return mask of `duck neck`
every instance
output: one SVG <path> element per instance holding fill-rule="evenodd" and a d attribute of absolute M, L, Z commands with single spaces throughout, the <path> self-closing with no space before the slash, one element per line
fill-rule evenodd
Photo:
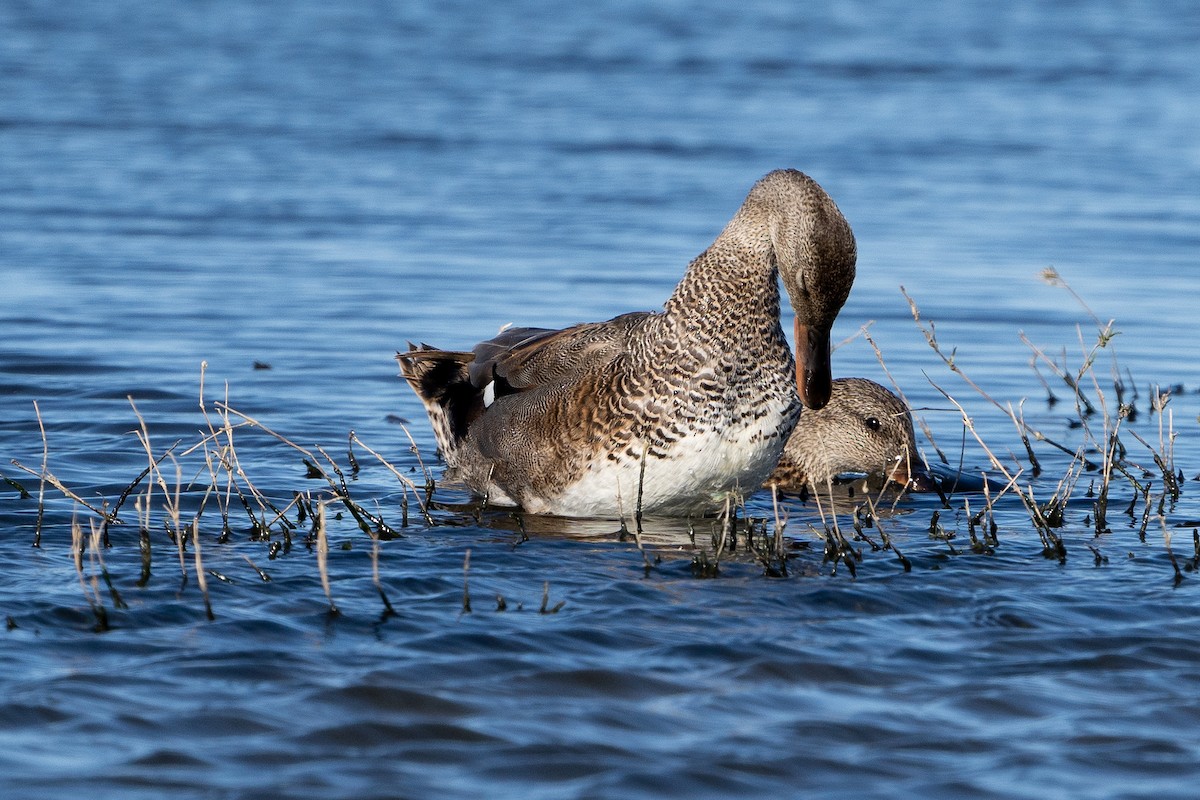
<path fill-rule="evenodd" d="M 723 235 L 704 253 L 694 260 L 664 307 L 666 316 L 677 325 L 702 331 L 709 336 L 731 341 L 735 344 L 743 338 L 751 338 L 760 342 L 777 338 L 784 341 L 780 323 L 780 296 L 776 266 L 768 244 L 764 239 L 760 246 L 749 250 L 744 239 L 734 248 Z"/>

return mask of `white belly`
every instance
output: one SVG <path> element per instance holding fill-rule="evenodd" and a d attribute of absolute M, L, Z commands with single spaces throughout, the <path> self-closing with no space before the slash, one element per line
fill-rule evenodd
<path fill-rule="evenodd" d="M 639 494 L 643 513 L 676 515 L 699 514 L 720 509 L 731 494 L 746 496 L 758 489 L 776 465 L 786 438 L 780 435 L 782 415 L 768 414 L 749 425 L 733 429 L 692 433 L 673 444 L 664 457 L 647 457 L 643 466 L 641 458 L 630 458 L 619 461 L 602 458 L 593 463 L 581 479 L 567 486 L 556 496 L 524 504 L 530 512 L 585 517 L 614 517 L 634 514 L 638 508 Z"/>

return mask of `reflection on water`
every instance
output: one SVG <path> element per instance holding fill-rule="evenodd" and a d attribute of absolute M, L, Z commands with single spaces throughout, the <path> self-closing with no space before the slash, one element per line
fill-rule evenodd
<path fill-rule="evenodd" d="M 27 797 L 519 797 L 804 796 L 1189 797 L 1197 774 L 1196 642 L 1198 368 L 1190 358 L 1200 162 L 1194 8 L 1140 2 L 1127 7 L 854 3 L 799 10 L 761 2 L 674 7 L 615 2 L 556 12 L 534 4 L 108 4 L 77 7 L 37 0 L 0 6 L 0 266 L 6 279 L 0 317 L 0 610 L 7 621 L 0 653 L 0 794 Z M 859 238 L 859 278 L 835 330 L 835 372 L 890 383 L 874 347 L 915 412 L 923 453 L 941 475 L 971 479 L 948 495 L 884 496 L 842 486 L 836 498 L 750 496 L 736 520 L 565 521 L 482 508 L 440 484 L 424 519 L 425 470 L 438 479 L 432 436 L 391 355 L 410 339 L 463 348 L 509 323 L 555 327 L 658 306 L 762 173 L 788 165 L 810 172 L 835 197 Z M 345 504 L 330 504 L 323 537 L 295 493 L 326 499 L 337 488 L 397 535 L 373 542 Z M 106 532 L 96 526 L 148 464 L 145 436 L 165 478 L 137 481 Z M 1105 496 L 1103 473 L 1081 467 L 1110 446 L 1126 455 Z M 257 421 L 221 434 L 220 402 Z M 73 522 L 84 539 L 107 537 L 110 547 L 72 549 Z M 900 285 L 952 366 L 931 350 Z M 1028 425 L 1038 473 L 1007 410 Z M 45 430 L 46 467 L 76 498 L 40 481 Z M 1097 405 L 1087 415 L 1061 371 Z M 1052 265 L 1073 291 L 1038 279 Z M 1119 334 L 1092 350 L 1109 317 Z M 194 540 L 177 534 L 201 514 Z M 183 486 L 176 523 L 166 508 Z M 1039 534 L 1034 511 L 1056 520 Z"/>

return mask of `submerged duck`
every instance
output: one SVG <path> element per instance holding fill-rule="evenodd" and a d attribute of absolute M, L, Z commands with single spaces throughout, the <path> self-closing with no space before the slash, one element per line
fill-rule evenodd
<path fill-rule="evenodd" d="M 512 328 L 464 353 L 422 346 L 397 354 L 402 373 L 426 408 L 451 480 L 459 480 L 493 504 L 520 506 L 529 512 L 578 517 L 614 517 L 640 510 L 647 514 L 687 515 L 715 511 L 731 498 L 757 490 L 775 467 L 803 406 L 818 410 L 830 400 L 830 329 L 849 292 L 855 275 L 856 244 L 850 227 L 831 198 L 815 181 L 797 170 L 776 170 L 758 181 L 716 241 L 693 261 L 661 312 L 639 312 L 559 330 Z M 795 362 L 780 323 L 780 277 L 795 313 Z"/>
<path fill-rule="evenodd" d="M 800 492 L 809 487 L 819 490 L 839 476 L 850 474 L 864 475 L 916 491 L 934 491 L 937 484 L 917 452 L 910 410 L 900 398 L 878 383 L 863 378 L 841 378 L 833 381 L 829 404 L 818 410 L 805 410 L 789 438 L 778 464 L 766 482 L 783 491 Z"/>

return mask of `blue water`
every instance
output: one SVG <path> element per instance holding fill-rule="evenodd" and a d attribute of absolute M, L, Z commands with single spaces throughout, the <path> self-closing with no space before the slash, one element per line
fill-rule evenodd
<path fill-rule="evenodd" d="M 801 9 L 775 3 L 444 3 L 68 3 L 35 1 L 0 4 L 0 470 L 33 496 L 0 482 L 0 795 L 16 797 L 343 798 L 937 797 L 1192 798 L 1200 772 L 1196 548 L 1200 365 L 1193 356 L 1200 225 L 1200 11 L 1188 3 L 835 3 Z M 855 567 L 826 560 L 817 505 L 786 499 L 788 575 L 771 578 L 742 541 L 712 577 L 712 526 L 656 521 L 638 544 L 612 524 L 533 519 L 457 506 L 468 498 L 441 490 L 428 525 L 412 492 L 356 442 L 350 468 L 350 431 L 417 484 L 438 473 L 431 431 L 391 357 L 410 340 L 463 348 L 507 323 L 553 327 L 658 306 L 764 172 L 787 165 L 807 171 L 835 197 L 859 238 L 859 278 L 835 330 L 834 373 L 888 381 L 862 326 L 925 426 L 924 453 L 975 470 L 989 459 L 941 388 L 963 406 L 977 435 L 1044 503 L 1069 471 L 1071 458 L 1037 441 L 1043 473 L 1034 476 L 1012 421 L 939 359 L 914 321 L 902 285 L 948 357 L 986 394 L 1071 451 L 1089 442 L 1066 386 L 1019 336 L 1074 374 L 1110 318 L 1119 332 L 1082 383 L 1108 404 L 1089 419 L 1096 438 L 1117 419 L 1113 369 L 1136 394 L 1137 417 L 1121 421 L 1129 476 L 1150 483 L 1151 516 L 1125 476 L 1114 477 L 1106 534 L 1094 532 L 1095 472 L 1079 476 L 1060 534 L 1066 557 L 1048 557 L 1026 510 L 1011 493 L 996 502 L 997 544 L 973 549 L 967 519 L 983 496 L 906 497 L 880 521 L 896 551 L 857 541 Z M 221 400 L 313 454 L 319 445 L 345 472 L 351 495 L 402 535 L 377 543 L 330 506 L 327 596 L 307 523 L 261 541 L 233 494 L 228 535 L 211 496 L 182 565 L 159 490 L 150 499 L 150 573 L 143 571 L 135 490 L 103 547 L 72 557 L 72 522 L 87 539 L 97 521 L 147 465 L 140 420 L 162 469 L 190 521 L 212 479 L 199 444 Z M 257 426 L 234 431 L 243 494 L 252 486 L 283 510 L 297 492 L 328 496 L 297 450 Z M 1184 479 L 1178 501 L 1166 500 L 1151 450 L 1169 454 Z M 37 548 L 42 442 L 49 470 L 78 500 L 47 485 Z M 757 495 L 745 512 L 776 527 L 771 498 Z M 1167 414 L 1150 413 L 1153 386 L 1174 388 Z M 1072 291 L 1039 277 L 1053 266 Z M 197 574 L 207 577 L 209 621 Z"/>

